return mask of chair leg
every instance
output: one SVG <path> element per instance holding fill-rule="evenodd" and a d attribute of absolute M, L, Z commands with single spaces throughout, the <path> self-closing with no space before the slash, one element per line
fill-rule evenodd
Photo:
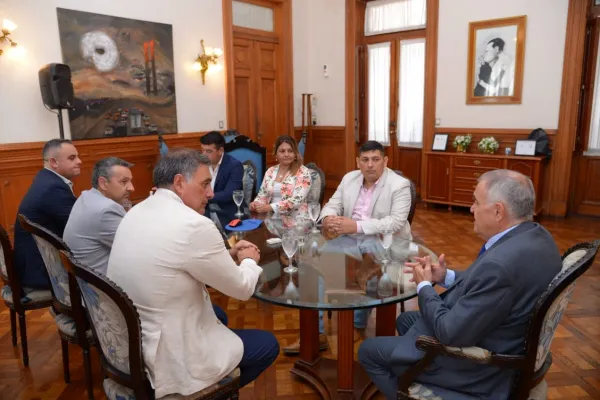
<path fill-rule="evenodd" d="M 19 317 L 19 324 L 22 350 L 23 362 L 26 367 L 28 367 L 29 363 L 28 350 L 27 340 L 26 325 L 25 314 L 20 314 Z"/>
<path fill-rule="evenodd" d="M 405 308 L 403 300 L 400 304 L 401 308 L 401 312 L 403 313 L 405 312 Z"/>
<path fill-rule="evenodd" d="M 10 309 L 10 320 L 11 326 L 12 342 L 13 346 L 17 346 L 17 328 L 16 313 L 14 310 Z"/>
<path fill-rule="evenodd" d="M 85 377 L 87 386 L 88 398 L 90 400 L 94 400 L 93 391 L 93 386 L 91 366 L 90 352 L 89 348 L 87 349 L 83 349 L 83 357 L 84 361 Z"/>
<path fill-rule="evenodd" d="M 63 369 L 64 379 L 65 383 L 70 383 L 69 361 L 68 346 L 68 342 L 64 339 L 61 337 L 62 354 L 63 362 Z"/>
<path fill-rule="evenodd" d="M 332 317 L 332 311 L 330 310 L 328 310 L 328 319 L 331 319 Z"/>

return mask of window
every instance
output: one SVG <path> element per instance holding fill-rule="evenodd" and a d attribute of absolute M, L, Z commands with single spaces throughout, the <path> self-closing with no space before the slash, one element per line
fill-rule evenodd
<path fill-rule="evenodd" d="M 587 154 L 600 154 L 600 78 L 600 47 L 597 51 L 598 57 L 596 63 L 595 80 L 590 127 L 590 130 L 588 140 Z M 600 46 L 600 40 L 598 45 Z"/>
<path fill-rule="evenodd" d="M 391 54 L 390 52 L 391 42 L 368 45 L 368 139 L 378 141 L 384 145 L 389 145 L 389 120 L 390 98 L 390 72 Z"/>
<path fill-rule="evenodd" d="M 424 93 L 425 81 L 425 39 L 415 39 L 413 40 L 400 40 L 399 86 L 398 91 L 399 95 L 398 120 L 398 144 L 405 146 L 421 146 L 422 142 L 423 134 Z"/>
<path fill-rule="evenodd" d="M 366 6 L 364 34 L 368 36 L 399 31 L 421 29 L 425 28 L 426 24 L 426 0 L 378 0 L 369 2 Z"/>
<path fill-rule="evenodd" d="M 272 8 L 256 5 L 234 0 L 232 3 L 232 13 L 233 25 L 242 27 L 255 29 L 272 32 L 274 31 L 274 17 Z"/>

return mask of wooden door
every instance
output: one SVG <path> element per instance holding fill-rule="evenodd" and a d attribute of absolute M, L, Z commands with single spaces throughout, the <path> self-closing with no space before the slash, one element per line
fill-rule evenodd
<path fill-rule="evenodd" d="M 245 19 L 240 17 L 243 13 L 233 14 L 231 1 L 224 0 L 224 24 L 232 29 L 225 29 L 226 52 L 230 52 L 233 56 L 226 60 L 228 71 L 228 81 L 227 88 L 228 128 L 237 130 L 252 139 L 267 149 L 267 164 L 271 166 L 275 161 L 272 150 L 276 138 L 283 134 L 293 135 L 293 101 L 291 28 L 291 2 L 276 0 L 242 0 L 235 5 L 246 3 L 255 9 L 256 13 L 267 17 L 255 21 L 250 17 Z M 240 18 L 236 21 L 235 14 Z"/>
<path fill-rule="evenodd" d="M 596 81 L 598 67 L 597 62 L 600 32 L 600 24 L 597 18 L 593 18 L 587 24 L 587 39 L 584 60 L 584 70 L 580 102 L 580 106 L 576 140 L 573 161 L 573 170 L 571 186 L 572 190 L 571 210 L 577 214 L 600 217 L 600 150 L 588 151 L 591 128 L 596 117 L 593 112 L 595 92 L 600 95 L 600 82 Z M 596 102 L 600 102 L 600 96 L 598 96 Z"/>

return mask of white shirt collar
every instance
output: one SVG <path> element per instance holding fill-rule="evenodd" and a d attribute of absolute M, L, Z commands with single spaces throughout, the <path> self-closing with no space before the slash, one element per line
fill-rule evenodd
<path fill-rule="evenodd" d="M 73 183 L 69 180 L 61 175 L 55 171 L 47 167 L 43 167 L 46 169 L 57 175 L 63 182 L 69 186 L 72 191 L 73 189 Z"/>

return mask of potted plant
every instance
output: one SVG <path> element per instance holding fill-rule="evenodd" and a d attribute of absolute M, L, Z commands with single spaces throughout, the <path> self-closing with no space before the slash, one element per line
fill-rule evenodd
<path fill-rule="evenodd" d="M 472 138 L 471 134 L 466 134 L 468 135 L 464 135 L 456 136 L 453 142 L 453 147 L 459 152 L 466 152 L 466 151 L 472 140 Z"/>
<path fill-rule="evenodd" d="M 499 144 L 497 140 L 493 137 L 487 137 L 482 139 L 482 140 L 478 142 L 478 149 L 483 153 L 491 154 L 495 153 L 498 149 L 499 148 Z"/>

